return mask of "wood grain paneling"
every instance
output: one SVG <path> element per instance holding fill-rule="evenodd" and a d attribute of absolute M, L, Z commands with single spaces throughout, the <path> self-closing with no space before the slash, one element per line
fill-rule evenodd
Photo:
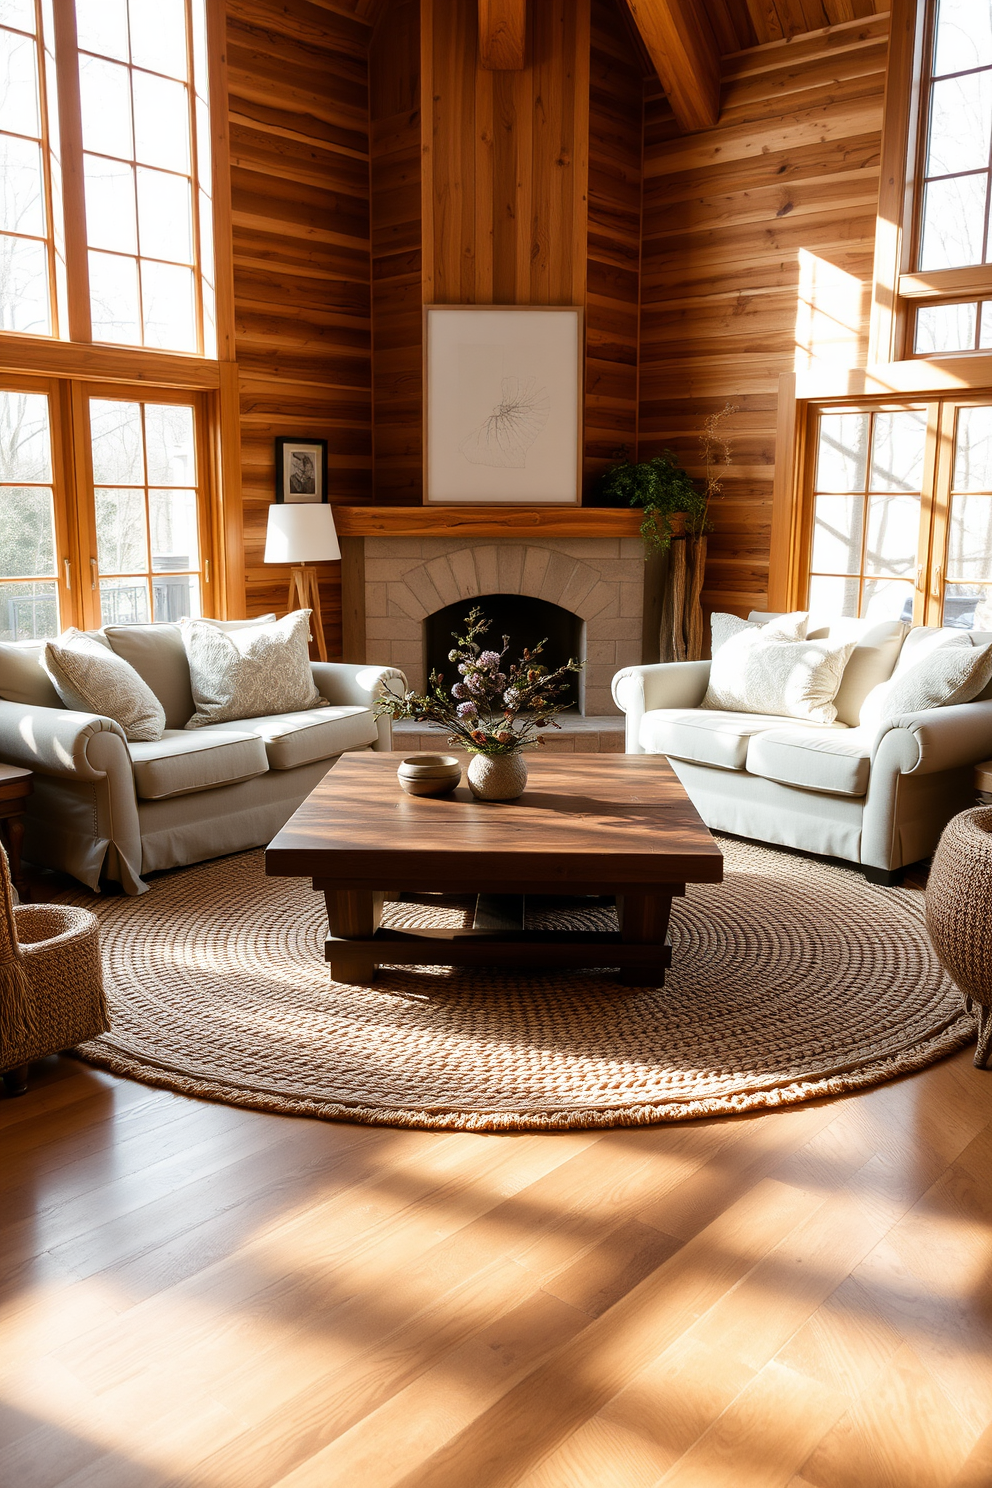
<path fill-rule="evenodd" d="M 640 348 L 640 453 L 643 458 L 672 447 L 694 473 L 701 473 L 698 434 L 703 417 L 729 401 L 740 408 L 732 423 L 736 446 L 723 497 L 715 504 L 704 600 L 709 606 L 741 611 L 766 605 L 779 375 L 827 364 L 864 365 L 878 187 L 881 109 L 886 53 L 885 20 L 878 18 L 834 27 L 797 41 L 756 47 L 724 60 L 721 123 L 713 130 L 682 137 L 658 85 L 648 85 L 646 98 Z"/>
<path fill-rule="evenodd" d="M 327 438 L 329 445 L 329 485 L 331 501 L 368 500 L 371 494 L 371 400 L 368 47 L 370 27 L 358 4 L 313 3 L 309 0 L 226 0 L 236 344 L 240 376 L 247 613 L 285 608 L 288 572 L 262 565 L 266 512 L 274 493 L 274 438 L 280 434 Z M 340 654 L 339 565 L 321 565 L 322 598 L 330 653 Z"/>

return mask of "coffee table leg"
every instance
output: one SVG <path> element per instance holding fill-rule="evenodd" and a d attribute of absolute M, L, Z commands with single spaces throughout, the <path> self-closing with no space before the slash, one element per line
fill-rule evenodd
<path fill-rule="evenodd" d="M 333 980 L 352 985 L 367 985 L 375 978 L 376 962 L 368 950 L 347 947 L 347 940 L 370 941 L 379 925 L 384 897 L 384 893 L 364 890 L 324 890 L 330 934 L 334 939 L 331 952 L 330 967 Z"/>
<path fill-rule="evenodd" d="M 665 968 L 671 959 L 667 949 L 667 935 L 673 894 L 653 892 L 618 895 L 616 903 L 623 944 L 649 944 L 657 947 L 657 966 L 652 968 L 626 967 L 621 969 L 621 983 L 630 986 L 664 986 Z"/>

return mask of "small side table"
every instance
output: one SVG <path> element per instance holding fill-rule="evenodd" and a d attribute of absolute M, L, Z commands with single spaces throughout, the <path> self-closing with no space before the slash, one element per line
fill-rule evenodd
<path fill-rule="evenodd" d="M 992 759 L 974 765 L 974 782 L 981 800 L 987 804 L 992 804 Z"/>
<path fill-rule="evenodd" d="M 11 878 L 21 898 L 27 898 L 27 887 L 22 873 L 21 856 L 21 846 L 24 828 L 22 820 L 26 799 L 33 791 L 33 773 L 29 769 L 0 763 L 0 828 L 5 839 L 11 870 Z"/>

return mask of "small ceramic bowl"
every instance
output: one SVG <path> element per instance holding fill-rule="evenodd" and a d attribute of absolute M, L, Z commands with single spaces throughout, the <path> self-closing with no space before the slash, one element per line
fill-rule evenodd
<path fill-rule="evenodd" d="M 461 763 L 455 756 L 436 754 L 417 754 L 402 760 L 397 772 L 399 782 L 404 791 L 412 795 L 423 796 L 435 796 L 449 793 L 460 783 L 462 769 Z"/>

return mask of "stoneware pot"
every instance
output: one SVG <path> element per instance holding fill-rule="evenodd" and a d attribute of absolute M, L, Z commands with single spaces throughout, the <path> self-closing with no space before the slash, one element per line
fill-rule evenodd
<path fill-rule="evenodd" d="M 515 799 L 523 793 L 527 783 L 527 764 L 522 752 L 517 751 L 508 754 L 491 756 L 474 753 L 468 767 L 467 778 L 472 793 L 479 799 L 498 801 Z"/>
<path fill-rule="evenodd" d="M 461 764 L 457 757 L 451 755 L 429 754 L 418 754 L 405 758 L 399 766 L 397 772 L 400 785 L 405 792 L 418 796 L 435 796 L 449 793 L 459 784 L 461 777 Z"/>

